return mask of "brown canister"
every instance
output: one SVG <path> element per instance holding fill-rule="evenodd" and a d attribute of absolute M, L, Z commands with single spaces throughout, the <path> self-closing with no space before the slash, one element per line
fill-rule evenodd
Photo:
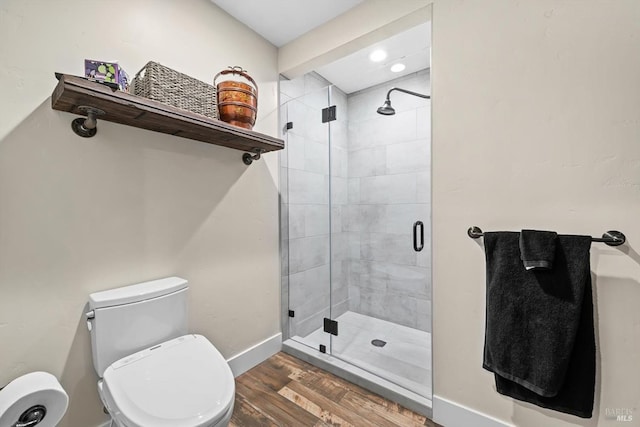
<path fill-rule="evenodd" d="M 258 88 L 256 82 L 240 66 L 234 66 L 218 73 L 214 78 L 214 83 L 217 89 L 217 101 L 220 120 L 243 128 L 251 130 L 255 124 L 257 113 L 257 104 Z M 216 84 L 216 80 L 221 76 L 229 74 L 238 75 L 248 80 L 253 86 L 239 81 L 231 80 L 223 81 Z"/>

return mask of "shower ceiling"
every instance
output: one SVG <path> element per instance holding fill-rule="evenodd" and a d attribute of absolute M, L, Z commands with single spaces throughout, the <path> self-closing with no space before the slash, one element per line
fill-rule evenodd
<path fill-rule="evenodd" d="M 430 67 L 431 24 L 427 22 L 395 35 L 389 38 L 344 57 L 334 62 L 315 69 L 319 74 L 348 94 Z M 379 49 L 384 50 L 387 54 L 387 58 L 380 62 L 372 62 L 369 58 L 370 53 Z M 406 67 L 402 72 L 394 73 L 389 68 L 396 63 L 403 63 Z"/>

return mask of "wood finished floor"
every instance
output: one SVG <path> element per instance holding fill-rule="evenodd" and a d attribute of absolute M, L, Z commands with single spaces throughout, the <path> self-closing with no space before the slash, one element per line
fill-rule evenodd
<path fill-rule="evenodd" d="M 382 427 L 411 427 L 416 426 L 441 427 L 425 417 L 307 363 L 284 353 L 279 353 L 237 378 L 236 379 L 236 394 L 234 411 L 231 420 L 230 426 L 235 427 L 271 426 L 316 427 L 324 426 L 359 427 L 377 426 Z"/>

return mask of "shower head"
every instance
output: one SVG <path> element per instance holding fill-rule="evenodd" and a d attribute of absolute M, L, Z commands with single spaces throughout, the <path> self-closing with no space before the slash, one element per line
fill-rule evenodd
<path fill-rule="evenodd" d="M 384 115 L 393 115 L 395 114 L 395 110 L 391 105 L 390 100 L 387 98 L 383 105 L 377 109 L 377 113 Z"/>
<path fill-rule="evenodd" d="M 384 115 L 395 115 L 395 109 L 391 106 L 390 97 L 390 93 L 395 90 L 426 99 L 430 99 L 430 96 L 411 91 L 405 89 L 399 88 L 394 87 L 389 90 L 387 94 L 386 99 L 383 105 L 377 109 L 377 113 Z"/>

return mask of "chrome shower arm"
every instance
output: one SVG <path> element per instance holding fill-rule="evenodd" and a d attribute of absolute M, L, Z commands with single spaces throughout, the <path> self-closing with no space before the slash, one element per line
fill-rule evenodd
<path fill-rule="evenodd" d="M 430 99 L 430 96 L 423 94 L 404 89 L 396 87 L 392 87 L 387 93 L 385 103 L 381 107 L 377 109 L 377 113 L 388 116 L 395 114 L 395 109 L 391 105 L 390 99 L 390 95 L 392 91 L 397 91 L 409 94 L 421 98 Z"/>
<path fill-rule="evenodd" d="M 387 93 L 386 98 L 387 101 L 390 101 L 390 93 L 393 91 L 398 91 L 402 92 L 422 98 L 429 99 L 430 99 L 430 96 L 412 91 L 396 87 L 392 87 Z"/>

